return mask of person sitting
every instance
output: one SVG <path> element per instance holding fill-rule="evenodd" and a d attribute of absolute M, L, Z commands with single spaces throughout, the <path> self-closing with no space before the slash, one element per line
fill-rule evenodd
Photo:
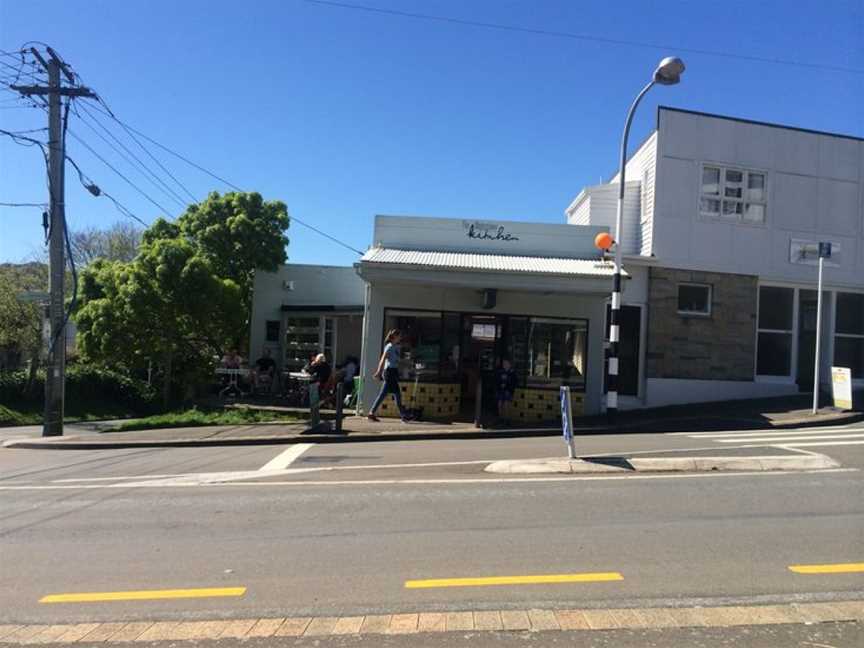
<path fill-rule="evenodd" d="M 232 347 L 227 354 L 222 357 L 221 362 L 222 367 L 228 369 L 240 369 L 243 359 L 238 353 L 236 348 Z"/>
<path fill-rule="evenodd" d="M 255 367 L 252 372 L 251 376 L 253 389 L 257 390 L 260 386 L 271 390 L 274 380 L 276 368 L 276 364 L 274 360 L 271 356 L 271 352 L 269 348 L 264 348 L 262 355 L 255 363 Z"/>
<path fill-rule="evenodd" d="M 320 388 L 326 385 L 329 380 L 332 371 L 331 367 L 327 361 L 326 357 L 322 352 L 315 356 L 315 357 L 308 370 L 313 382 L 317 383 Z"/>
<path fill-rule="evenodd" d="M 221 381 L 223 388 L 220 392 L 221 397 L 225 395 L 230 391 L 238 394 L 243 395 L 244 393 L 240 385 L 240 371 L 243 359 L 239 354 L 236 347 L 231 347 L 228 352 L 221 359 L 220 364 L 223 369 L 232 370 L 223 375 Z"/>

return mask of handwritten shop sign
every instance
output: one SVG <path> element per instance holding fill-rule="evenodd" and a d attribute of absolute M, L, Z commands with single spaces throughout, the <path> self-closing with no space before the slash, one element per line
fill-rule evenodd
<path fill-rule="evenodd" d="M 519 238 L 506 230 L 504 226 L 499 224 L 479 221 L 463 221 L 463 228 L 466 232 L 468 238 L 477 240 L 496 241 L 505 241 L 512 242 L 519 241 Z"/>

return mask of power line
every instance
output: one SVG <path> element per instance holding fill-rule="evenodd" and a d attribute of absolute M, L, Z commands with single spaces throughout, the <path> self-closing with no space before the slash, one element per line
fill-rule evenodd
<path fill-rule="evenodd" d="M 123 122 L 95 106 L 91 106 L 95 109 L 111 117 L 141 137 L 163 150 L 216 180 L 239 192 L 245 192 L 245 190 L 230 181 L 219 176 L 175 151 L 162 144 L 136 129 Z M 290 219 L 335 243 L 359 255 L 363 255 L 363 252 L 307 223 L 291 214 Z"/>
<path fill-rule="evenodd" d="M 134 162 L 130 161 L 128 157 L 91 125 L 81 114 L 76 107 L 75 112 L 83 124 L 91 130 L 129 164 L 133 166 L 137 163 L 139 173 L 143 173 L 145 178 L 158 189 L 171 199 L 178 203 L 182 209 L 187 206 L 181 197 L 169 187 L 112 133 L 103 124 L 97 120 L 90 118 L 133 158 Z"/>
<path fill-rule="evenodd" d="M 140 194 L 159 209 L 166 216 L 170 218 L 171 212 L 157 202 L 145 192 L 140 187 L 130 180 L 82 139 L 73 131 L 69 128 L 68 132 L 72 137 L 86 148 L 98 159 Z"/>
<path fill-rule="evenodd" d="M 0 202 L 0 206 L 5 207 L 32 207 L 45 208 L 48 206 L 47 203 L 20 203 Z"/>
<path fill-rule="evenodd" d="M 328 0 L 303 0 L 307 3 L 337 8 L 409 18 L 497 30 L 563 38 L 614 45 L 620 45 L 717 57 L 723 58 L 810 68 L 831 71 L 858 74 L 864 74 L 864 69 L 839 66 L 787 59 L 738 54 L 716 50 L 678 47 L 638 41 L 610 38 L 578 33 L 523 27 L 519 26 L 462 19 L 444 16 L 403 11 Z"/>
<path fill-rule="evenodd" d="M 79 180 L 83 187 L 92 195 L 96 197 L 104 196 L 113 202 L 116 208 L 124 215 L 136 221 L 146 228 L 148 224 L 134 214 L 119 201 L 96 185 L 81 169 L 74 159 L 66 154 L 65 159 L 72 164 L 77 172 Z"/>
<path fill-rule="evenodd" d="M 123 128 L 132 140 L 166 173 L 191 199 L 193 203 L 197 203 L 198 201 L 194 194 L 167 169 L 135 136 L 129 127 L 117 118 L 102 97 L 97 94 L 97 101 L 101 103 L 112 119 Z M 82 108 L 87 110 L 86 106 L 82 104 Z"/>

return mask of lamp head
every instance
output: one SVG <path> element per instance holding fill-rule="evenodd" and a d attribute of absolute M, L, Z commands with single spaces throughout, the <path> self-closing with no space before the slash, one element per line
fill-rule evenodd
<path fill-rule="evenodd" d="M 660 62 L 654 73 L 653 78 L 655 83 L 663 85 L 673 85 L 679 83 L 681 75 L 685 69 L 684 61 L 677 57 L 667 57 Z"/>

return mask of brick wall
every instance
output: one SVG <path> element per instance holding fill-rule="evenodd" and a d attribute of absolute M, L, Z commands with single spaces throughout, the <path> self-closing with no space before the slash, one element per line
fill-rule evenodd
<path fill-rule="evenodd" d="M 756 315 L 758 296 L 757 277 L 753 276 L 658 268 L 651 268 L 649 278 L 648 341 L 646 374 L 648 378 L 663 378 L 725 380 L 753 380 L 755 347 Z M 679 282 L 690 282 L 712 285 L 712 311 L 709 317 L 687 316 L 677 314 Z"/>

